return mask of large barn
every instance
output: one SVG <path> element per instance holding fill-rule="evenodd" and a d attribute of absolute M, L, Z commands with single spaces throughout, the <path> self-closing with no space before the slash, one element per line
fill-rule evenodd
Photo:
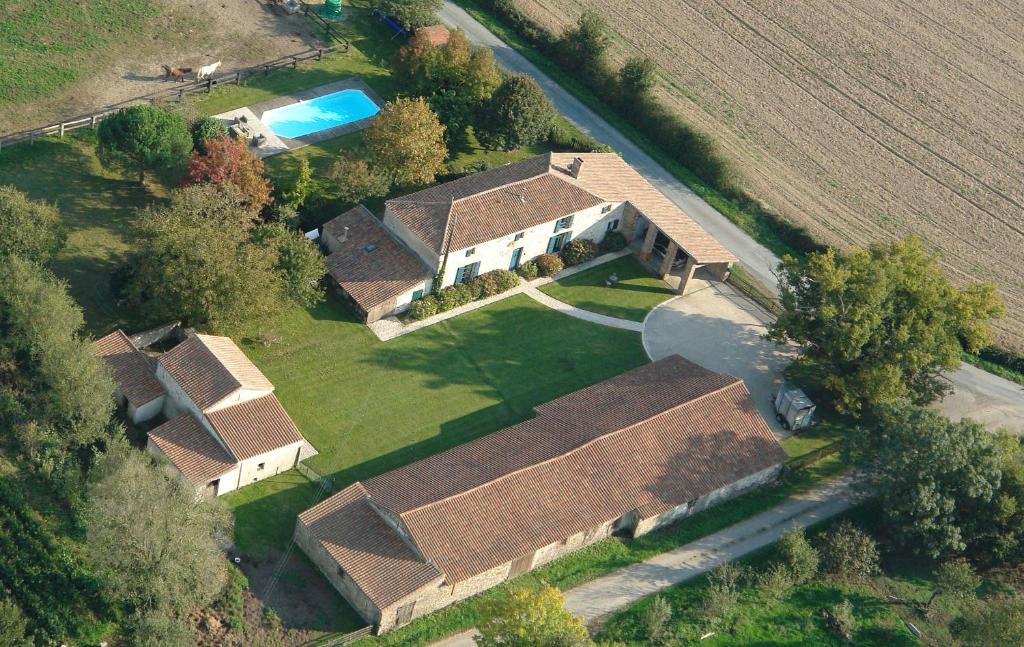
<path fill-rule="evenodd" d="M 298 544 L 359 613 L 381 633 L 480 592 L 614 533 L 637 536 L 776 478 L 786 454 L 757 411 L 741 379 L 702 368 L 678 356 L 671 356 L 537 407 L 533 418 L 441 453 L 349 487 L 301 514 L 294 534 Z"/>

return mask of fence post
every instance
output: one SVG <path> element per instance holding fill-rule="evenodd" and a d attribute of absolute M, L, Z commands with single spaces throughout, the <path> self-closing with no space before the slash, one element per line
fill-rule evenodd
<path fill-rule="evenodd" d="M 323 48 L 318 48 L 317 59 L 319 61 L 323 60 L 322 59 L 323 53 Z"/>
<path fill-rule="evenodd" d="M 235 79 L 235 83 L 236 85 L 240 85 L 241 77 L 241 72 L 239 71 L 240 72 L 236 72 Z"/>
<path fill-rule="evenodd" d="M 209 94 L 212 90 L 212 86 L 213 80 L 212 78 L 208 78 L 206 82 L 206 90 Z"/>
<path fill-rule="evenodd" d="M 96 115 L 94 114 L 90 116 L 90 128 L 95 128 L 96 122 Z"/>
<path fill-rule="evenodd" d="M 65 133 L 65 123 L 61 122 L 59 126 L 59 135 L 62 139 L 63 138 Z"/>
<path fill-rule="evenodd" d="M 269 74 L 269 69 L 270 69 L 269 65 L 265 64 L 264 66 L 264 70 L 265 76 L 268 76 Z"/>

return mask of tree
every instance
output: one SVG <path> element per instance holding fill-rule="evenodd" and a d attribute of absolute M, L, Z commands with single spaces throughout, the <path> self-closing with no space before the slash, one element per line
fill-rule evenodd
<path fill-rule="evenodd" d="M 833 250 L 809 255 L 805 263 L 787 256 L 779 267 L 783 314 L 769 327 L 768 337 L 779 343 L 796 342 L 805 348 L 799 360 L 819 376 L 823 386 L 835 396 L 838 408 L 856 413 L 864 407 L 910 398 L 916 404 L 926 404 L 945 391 L 939 372 L 958 368 L 962 346 L 974 353 L 989 342 L 988 322 L 1006 312 L 992 284 L 974 284 L 958 289 L 942 274 L 937 257 L 927 254 L 916 237 L 839 255 Z"/>
<path fill-rule="evenodd" d="M 444 141 L 444 129 L 424 98 L 400 98 L 386 104 L 365 132 L 364 139 L 378 168 L 388 173 L 395 183 L 426 184 L 432 182 L 442 167 L 447 153 Z"/>
<path fill-rule="evenodd" d="M 300 158 L 295 178 L 291 187 L 282 197 L 284 203 L 296 210 L 303 205 L 316 189 L 316 185 L 313 179 L 311 167 L 307 158 Z"/>
<path fill-rule="evenodd" d="M 656 83 L 657 66 L 652 59 L 642 56 L 634 56 L 629 58 L 618 72 L 618 93 L 622 102 L 636 101 L 649 96 Z"/>
<path fill-rule="evenodd" d="M 378 170 L 368 162 L 350 153 L 346 153 L 339 156 L 332 165 L 327 174 L 328 178 L 334 182 L 333 186 L 334 191 L 342 202 L 350 204 L 357 204 L 369 198 L 386 196 L 390 189 L 390 180 L 387 174 Z"/>
<path fill-rule="evenodd" d="M 26 637 L 28 622 L 22 611 L 12 599 L 3 596 L 0 600 L 0 645 L 12 647 L 25 646 L 31 644 Z"/>
<path fill-rule="evenodd" d="M 966 559 L 957 559 L 942 563 L 934 574 L 936 584 L 932 595 L 926 604 L 926 608 L 930 608 L 938 596 L 947 596 L 962 599 L 971 599 L 975 597 L 977 590 L 981 585 L 982 579 L 975 573 L 974 569 Z"/>
<path fill-rule="evenodd" d="M 229 138 L 211 139 L 205 142 L 206 153 L 195 151 L 187 166 L 186 175 L 182 182 L 182 186 L 206 183 L 215 185 L 230 184 L 237 188 L 247 209 L 254 215 L 258 215 L 271 201 L 272 186 L 264 174 L 264 164 L 260 159 L 250 154 L 243 142 Z"/>
<path fill-rule="evenodd" d="M 23 193 L 12 186 L 0 186 L 0 259 L 15 253 L 24 259 L 46 266 L 63 247 L 66 239 L 66 233 L 61 223 L 61 217 L 55 206 L 45 202 L 31 200 Z"/>
<path fill-rule="evenodd" d="M 195 488 L 166 463 L 154 465 L 150 455 L 136 450 L 121 438 L 111 442 L 93 470 L 88 501 L 84 514 L 88 562 L 103 582 L 106 595 L 125 609 L 143 616 L 155 612 L 166 618 L 181 617 L 195 607 L 209 604 L 225 586 L 228 570 L 217 538 L 231 537 L 232 517 L 223 500 L 197 498 Z"/>
<path fill-rule="evenodd" d="M 425 26 L 436 24 L 438 20 L 438 14 L 442 7 L 442 0 L 381 0 L 379 8 L 384 14 L 394 19 L 403 27 L 408 30 L 412 30 Z"/>
<path fill-rule="evenodd" d="M 984 599 L 982 604 L 975 605 L 966 614 L 956 633 L 967 644 L 977 647 L 1003 647 L 1024 645 L 1024 597 L 997 596 Z"/>
<path fill-rule="evenodd" d="M 563 61 L 573 69 L 580 69 L 589 82 L 601 81 L 607 66 L 606 58 L 611 42 L 607 23 L 601 15 L 591 10 L 585 10 L 581 15 L 575 27 L 566 29 L 559 41 L 559 51 Z"/>
<path fill-rule="evenodd" d="M 981 505 L 969 519 L 965 520 L 966 534 L 973 538 L 972 552 L 975 557 L 996 561 L 1010 561 L 1019 562 L 1024 556 L 1024 451 L 1019 437 L 1013 436 L 1004 430 L 995 435 L 994 441 L 998 464 L 1001 474 L 999 491 L 987 505 Z"/>
<path fill-rule="evenodd" d="M 194 149 L 202 154 L 207 153 L 206 142 L 221 139 L 227 138 L 229 133 L 227 128 L 222 121 L 213 117 L 205 116 L 196 120 L 192 125 L 190 130 L 192 137 Z"/>
<path fill-rule="evenodd" d="M 415 37 L 400 50 L 395 72 L 412 85 L 417 93 L 424 96 L 456 92 L 468 105 L 475 105 L 489 98 L 502 80 L 492 52 L 489 48 L 472 45 L 461 28 L 451 32 L 448 42 L 441 45 L 434 45 Z"/>
<path fill-rule="evenodd" d="M 481 144 L 488 149 L 511 150 L 540 142 L 546 138 L 556 113 L 552 105 L 535 81 L 525 74 L 516 74 L 505 79 L 481 109 L 475 127 L 475 132 Z"/>
<path fill-rule="evenodd" d="M 843 520 L 823 536 L 819 549 L 822 567 L 825 571 L 842 577 L 853 578 L 866 578 L 878 572 L 880 559 L 877 545 L 873 538 L 847 520 Z"/>
<path fill-rule="evenodd" d="M 287 227 L 282 223 L 270 223 L 257 227 L 254 236 L 255 243 L 275 257 L 274 267 L 285 279 L 287 293 L 292 301 L 302 307 L 310 307 L 322 301 L 324 297 L 324 292 L 319 283 L 326 273 L 323 256 L 315 244 L 296 231 Z"/>
<path fill-rule="evenodd" d="M 928 409 L 908 405 L 880 407 L 877 422 L 854 429 L 849 438 L 847 451 L 852 461 L 861 469 L 864 485 L 877 494 L 898 543 L 934 558 L 948 551 L 963 551 L 973 539 L 969 532 L 971 520 L 984 505 L 992 501 L 1000 486 L 1001 475 L 994 437 L 980 424 L 969 419 L 954 422 Z"/>
<path fill-rule="evenodd" d="M 181 116 L 150 105 L 141 104 L 124 108 L 102 120 L 98 128 L 98 155 L 107 165 L 118 165 L 138 173 L 139 184 L 144 182 L 146 172 L 165 169 L 185 163 L 193 147 L 193 141 L 187 123 Z"/>
<path fill-rule="evenodd" d="M 125 295 L 156 322 L 177 318 L 189 325 L 220 333 L 252 332 L 262 322 L 291 304 L 307 302 L 305 289 L 296 291 L 310 277 L 304 260 L 294 277 L 289 277 L 281 263 L 277 237 L 258 240 L 254 223 L 238 191 L 232 186 L 197 185 L 175 191 L 167 205 L 148 209 L 136 224 L 137 252 L 130 260 Z"/>
<path fill-rule="evenodd" d="M 89 339 L 82 334 L 84 321 L 81 309 L 68 294 L 66 284 L 54 277 L 48 270 L 17 256 L 10 256 L 0 266 L 0 358 L 0 428 L 13 429 L 23 441 L 23 447 L 30 455 L 60 458 L 105 437 L 114 408 L 114 384 L 103 361 L 95 356 Z"/>
<path fill-rule="evenodd" d="M 794 583 L 801 584 L 808 582 L 817 575 L 820 558 L 817 552 L 807 539 L 803 528 L 796 527 L 786 532 L 779 539 L 778 546 L 784 562 L 789 569 Z"/>
<path fill-rule="evenodd" d="M 473 638 L 479 647 L 570 647 L 590 645 L 589 637 L 581 619 L 572 615 L 564 606 L 564 597 L 559 590 L 546 584 L 540 590 L 534 591 L 523 587 L 515 588 L 506 595 L 487 599 L 482 614 L 482 622 L 478 623 L 478 635 Z"/>

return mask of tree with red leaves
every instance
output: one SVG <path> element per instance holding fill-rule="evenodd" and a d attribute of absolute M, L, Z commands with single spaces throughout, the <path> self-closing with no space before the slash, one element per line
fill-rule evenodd
<path fill-rule="evenodd" d="M 188 163 L 185 177 L 182 181 L 182 186 L 206 183 L 217 185 L 228 183 L 236 187 L 244 198 L 243 202 L 251 211 L 254 216 L 259 214 L 263 208 L 270 204 L 272 187 L 270 182 L 264 175 L 264 165 L 262 161 L 250 154 L 243 142 L 229 138 L 219 138 L 205 142 L 206 154 L 196 150 Z"/>

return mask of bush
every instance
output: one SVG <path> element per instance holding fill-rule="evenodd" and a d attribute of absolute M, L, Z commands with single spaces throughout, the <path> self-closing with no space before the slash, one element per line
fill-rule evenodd
<path fill-rule="evenodd" d="M 544 254 L 535 258 L 535 263 L 537 267 L 539 276 L 552 276 L 558 273 L 564 269 L 564 264 L 561 258 L 555 254 Z"/>
<path fill-rule="evenodd" d="M 537 278 L 539 275 L 539 271 L 538 264 L 534 261 L 529 261 L 522 264 L 518 269 L 519 276 L 526 280 L 531 280 Z"/>
<path fill-rule="evenodd" d="M 744 567 L 731 563 L 726 563 L 708 572 L 707 577 L 709 584 L 706 590 L 706 597 L 703 604 L 702 613 L 707 620 L 714 622 L 723 620 L 734 611 L 739 601 L 739 589 L 740 581 L 745 575 Z"/>
<path fill-rule="evenodd" d="M 780 552 L 796 584 L 803 584 L 814 578 L 817 573 L 820 559 L 818 554 L 814 547 L 810 545 L 802 528 L 795 528 L 782 535 L 778 543 Z"/>
<path fill-rule="evenodd" d="M 503 293 L 519 285 L 520 281 L 519 277 L 515 272 L 508 270 L 494 270 L 489 274 L 493 274 L 498 284 L 498 293 Z"/>
<path fill-rule="evenodd" d="M 603 144 L 584 134 L 571 133 L 564 125 L 557 121 L 551 124 L 548 134 L 547 141 L 552 148 L 560 152 L 614 152 L 610 146 Z"/>
<path fill-rule="evenodd" d="M 439 313 L 439 306 L 438 299 L 432 295 L 430 295 L 413 302 L 410 306 L 409 311 L 409 316 L 414 320 L 421 320 Z"/>
<path fill-rule="evenodd" d="M 831 615 L 834 622 L 833 629 L 843 637 L 849 641 L 856 627 L 856 622 L 852 605 L 848 600 L 844 600 L 830 608 Z"/>
<path fill-rule="evenodd" d="M 561 258 L 566 266 L 572 266 L 592 260 L 596 256 L 598 249 L 597 244 L 590 240 L 585 238 L 577 238 L 567 243 L 561 252 Z"/>
<path fill-rule="evenodd" d="M 879 571 L 879 554 L 875 540 L 848 521 L 844 520 L 824 535 L 819 548 L 822 570 L 842 577 L 865 578 Z"/>
<path fill-rule="evenodd" d="M 672 607 L 662 596 L 656 596 L 644 611 L 642 616 L 642 620 L 648 640 L 653 643 L 661 642 L 665 637 L 665 625 L 671 619 L 672 613 Z"/>
<path fill-rule="evenodd" d="M 472 289 L 469 285 L 463 284 L 446 287 L 439 291 L 436 296 L 439 312 L 445 312 L 457 307 L 467 304 L 474 300 L 474 294 Z"/>
<path fill-rule="evenodd" d="M 228 137 L 228 130 L 220 120 L 208 116 L 197 119 L 191 126 L 191 132 L 194 148 L 202 154 L 206 154 L 207 151 L 205 145 L 209 141 Z"/>
<path fill-rule="evenodd" d="M 599 246 L 600 250 L 604 253 L 607 253 L 620 251 L 626 247 L 627 243 L 625 236 L 621 232 L 615 231 L 608 231 L 603 238 Z"/>
<path fill-rule="evenodd" d="M 474 293 L 474 299 L 478 299 L 485 298 L 496 295 L 500 292 L 497 280 L 493 273 L 489 272 L 476 277 L 469 284 Z"/>
<path fill-rule="evenodd" d="M 779 600 L 785 597 L 793 587 L 793 578 L 788 567 L 784 564 L 775 562 L 764 571 L 758 574 L 757 579 L 757 584 L 763 595 L 767 598 L 775 600 Z"/>

